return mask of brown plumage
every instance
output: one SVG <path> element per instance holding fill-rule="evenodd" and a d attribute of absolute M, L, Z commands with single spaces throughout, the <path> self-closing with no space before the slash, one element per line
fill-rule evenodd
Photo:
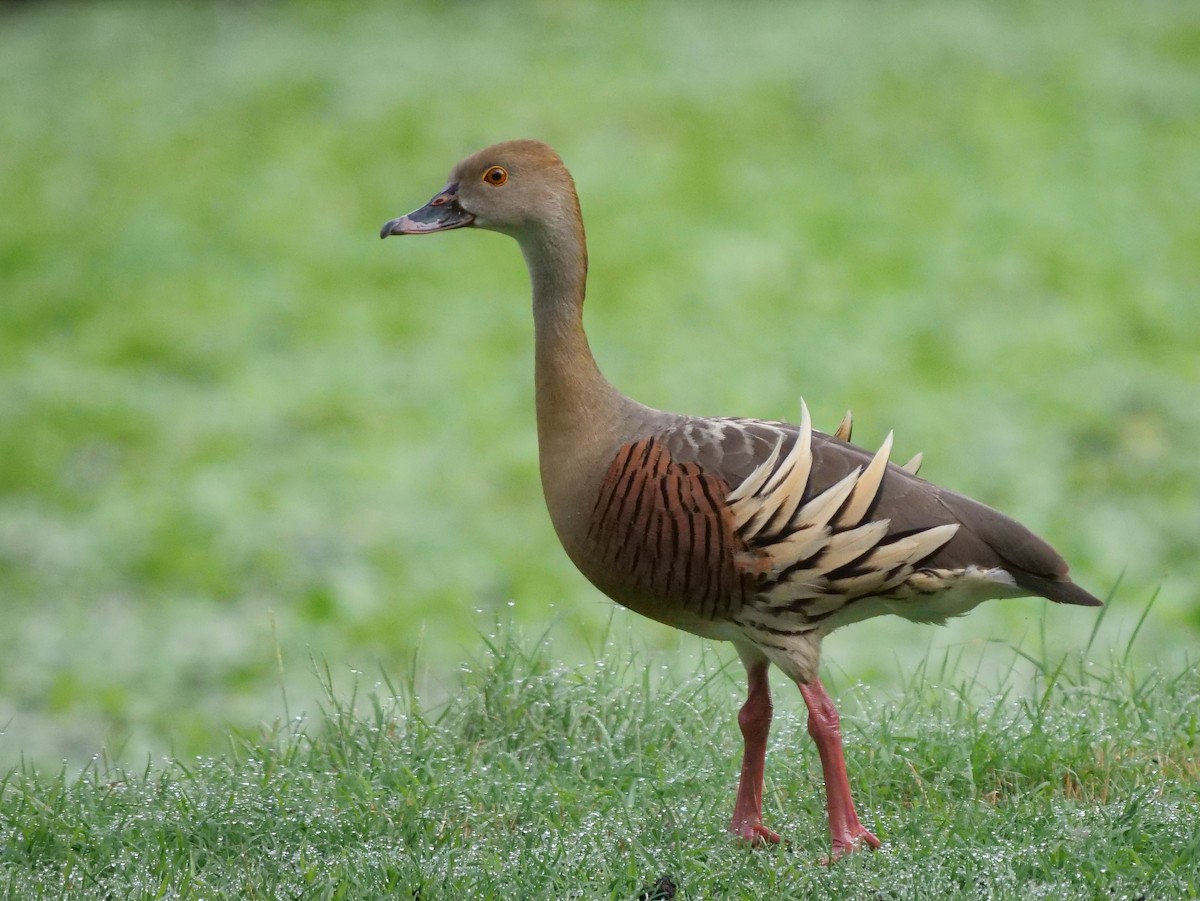
<path fill-rule="evenodd" d="M 730 488 L 724 480 L 703 470 L 697 463 L 674 462 L 664 443 L 652 437 L 623 446 L 608 470 L 589 520 L 588 540 L 596 550 L 598 579 L 610 580 L 600 588 L 613 597 L 645 597 L 662 607 L 684 609 L 706 620 L 732 616 L 748 602 L 755 586 L 754 575 L 738 566 L 737 555 L 746 549 L 739 537 L 729 507 L 723 502 Z"/>
<path fill-rule="evenodd" d="M 886 612 L 933 623 L 965 612 L 987 598 L 1039 595 L 1061 603 L 1095 606 L 1101 602 L 1070 580 L 1066 563 L 1046 542 L 1003 514 L 917 477 L 920 455 L 901 467 L 889 462 L 891 435 L 875 455 L 851 444 L 849 413 L 832 436 L 814 431 L 803 403 L 799 425 L 746 419 L 701 419 L 666 413 L 637 404 L 613 388 L 596 368 L 581 322 L 588 259 L 575 183 L 552 148 L 534 141 L 513 141 L 488 148 L 457 164 L 444 188 L 426 206 L 384 225 L 381 237 L 479 226 L 511 235 L 519 242 L 531 275 L 535 329 L 535 379 L 541 476 L 549 513 L 565 550 L 584 575 L 610 598 L 648 617 L 698 634 L 733 641 L 747 670 L 749 693 L 738 718 L 746 746 L 730 832 L 752 843 L 780 840 L 761 820 L 763 763 L 772 712 L 766 670 L 774 662 L 798 685 L 809 710 L 809 729 L 822 759 L 834 858 L 863 845 L 878 847 L 879 841 L 858 821 L 846 775 L 836 710 L 817 677 L 821 639 L 835 628 Z"/>

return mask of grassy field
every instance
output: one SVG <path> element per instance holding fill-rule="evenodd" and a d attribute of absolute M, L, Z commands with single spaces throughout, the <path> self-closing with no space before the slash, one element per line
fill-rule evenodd
<path fill-rule="evenodd" d="M 479 234 L 379 243 L 379 224 L 426 201 L 457 157 L 502 137 L 537 136 L 557 145 L 579 182 L 592 248 L 588 325 L 600 363 L 616 384 L 644 402 L 685 412 L 794 417 L 802 393 L 826 430 L 852 406 L 858 440 L 871 447 L 895 427 L 898 458 L 926 451 L 925 475 L 1016 514 L 1066 553 L 1079 581 L 1104 596 L 1120 581 L 1105 635 L 1121 645 L 1156 592 L 1138 647 L 1141 663 L 1181 673 L 1199 635 L 1200 257 L 1200 9 L 1193 2 L 1006 4 L 916 2 L 725 6 L 381 4 L 345 8 L 312 4 L 0 4 L 0 762 L 75 773 L 97 754 L 132 765 L 168 752 L 174 758 L 95 802 L 119 806 L 160 786 L 198 785 L 196 765 L 236 782 L 256 765 L 239 758 L 192 765 L 193 755 L 221 753 L 227 730 L 316 712 L 322 662 L 338 699 L 364 674 L 415 672 L 420 696 L 477 704 L 459 684 L 458 662 L 477 654 L 498 610 L 533 629 L 550 625 L 552 660 L 589 660 L 611 612 L 557 549 L 537 488 L 527 284 L 518 252 L 505 238 Z M 843 686 L 869 679 L 863 729 L 922 658 L 948 647 L 966 669 L 1004 670 L 1012 653 L 992 642 L 1034 643 L 1044 626 L 1048 660 L 1086 639 L 1090 615 L 1019 600 L 991 607 L 944 631 L 881 620 L 829 640 L 826 657 Z M 646 664 L 695 666 L 700 643 L 618 615 Z M 723 692 L 720 718 L 721 766 L 731 750 L 733 703 Z M 281 735 L 280 755 L 342 753 Z M 765 871 L 793 866 L 784 854 L 748 858 Z M 672 854 L 703 853 L 655 827 Z M 789 825 L 821 832 L 810 804 Z M 629 882 L 653 875 L 649 857 L 630 864 Z M 1044 790 L 1016 764 L 1013 777 L 1039 798 Z M 1124 782 L 1105 803 L 1139 803 Z M 701 832 L 726 815 L 712 803 Z"/>
<path fill-rule="evenodd" d="M 237 739 L 222 757 L 134 770 L 87 769 L 80 776 L 11 774 L 0 785 L 0 891 L 13 898 L 482 898 L 565 899 L 855 898 L 930 899 L 1190 898 L 1200 892 L 1196 740 L 1200 669 L 1137 672 L 1118 656 L 1101 665 L 1075 656 L 1041 663 L 1029 687 L 957 677 L 957 662 L 944 659 L 915 671 L 895 695 L 841 685 L 850 774 L 864 816 L 883 841 L 883 849 L 821 867 L 827 845 L 819 767 L 800 716 L 780 716 L 767 769 L 765 814 L 786 838 L 780 847 L 752 852 L 725 836 L 737 767 L 736 729 L 722 728 L 741 688 L 739 666 L 721 667 L 710 657 L 685 678 L 650 671 L 641 655 L 614 641 L 589 665 L 564 667 L 507 628 L 464 672 L 461 696 L 439 709 L 424 708 L 404 682 L 355 697 L 330 693 L 322 713 L 278 731 Z M 1029 661 L 1009 653 L 1013 672 Z"/>

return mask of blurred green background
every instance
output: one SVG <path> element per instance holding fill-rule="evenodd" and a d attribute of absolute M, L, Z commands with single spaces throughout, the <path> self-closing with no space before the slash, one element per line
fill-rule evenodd
<path fill-rule="evenodd" d="M 217 751 L 226 729 L 313 710 L 319 690 L 312 663 L 326 661 L 338 686 L 414 669 L 431 698 L 446 692 L 499 615 L 550 633 L 563 659 L 584 658 L 615 615 L 558 550 L 537 486 L 527 280 L 517 247 L 499 235 L 472 233 L 380 243 L 379 224 L 428 200 L 458 158 L 494 140 L 534 136 L 555 144 L 575 174 L 589 230 L 592 265 L 587 320 L 593 346 L 609 378 L 640 401 L 683 412 L 794 418 L 801 393 L 827 431 L 852 407 L 858 442 L 872 448 L 895 427 L 898 459 L 926 451 L 925 476 L 1005 509 L 1047 537 L 1072 561 L 1077 580 L 1102 596 L 1123 576 L 1105 638 L 1124 642 L 1151 595 L 1160 593 L 1138 646 L 1153 657 L 1193 654 L 1200 631 L 1200 214 L 1200 3 L 709 3 L 0 4 L 0 763 L 81 764 L 98 752 L 126 759 Z M 832 637 L 825 650 L 834 674 L 886 684 L 910 659 L 943 646 L 988 660 L 987 640 L 1083 644 L 1094 620 L 1088 612 L 1008 600 L 941 630 L 881 619 Z M 618 612 L 615 622 L 667 662 L 694 653 L 699 642 Z"/>

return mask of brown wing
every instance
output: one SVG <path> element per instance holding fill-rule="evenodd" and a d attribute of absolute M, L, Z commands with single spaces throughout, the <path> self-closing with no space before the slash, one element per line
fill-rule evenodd
<path fill-rule="evenodd" d="M 1014 520 L 975 501 L 932 484 L 887 461 L 890 436 L 884 450 L 874 456 L 846 442 L 811 430 L 805 409 L 802 425 L 734 419 L 690 419 L 672 428 L 662 439 L 676 462 L 693 462 L 734 489 L 726 499 L 746 516 L 743 521 L 735 511 L 739 537 L 749 546 L 772 557 L 781 578 L 810 583 L 795 599 L 840 593 L 850 597 L 884 594 L 917 569 L 950 573 L 993 571 L 1006 573 L 1019 589 L 1059 602 L 1095 606 L 1101 602 L 1069 580 L 1067 564 L 1047 543 Z"/>

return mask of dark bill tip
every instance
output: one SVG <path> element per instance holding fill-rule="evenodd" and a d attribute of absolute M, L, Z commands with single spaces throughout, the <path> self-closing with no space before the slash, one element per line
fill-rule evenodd
<path fill-rule="evenodd" d="M 388 221 L 383 226 L 380 233 L 381 240 L 393 235 L 400 235 L 410 233 L 411 225 L 411 221 L 408 216 L 403 216 Z"/>

